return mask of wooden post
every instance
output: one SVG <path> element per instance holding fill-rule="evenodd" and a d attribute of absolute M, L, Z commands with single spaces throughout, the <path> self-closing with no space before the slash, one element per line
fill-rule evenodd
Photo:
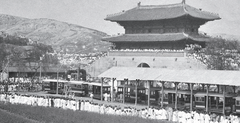
<path fill-rule="evenodd" d="M 226 89 L 226 85 L 223 85 L 223 114 L 225 117 L 225 104 L 226 100 L 225 97 Z"/>
<path fill-rule="evenodd" d="M 114 92 L 114 82 L 116 79 L 117 78 L 112 78 L 112 88 L 111 93 L 112 91 L 111 96 L 111 102 L 115 101 L 114 100 L 114 95 L 115 97 Z"/>
<path fill-rule="evenodd" d="M 191 90 L 190 99 L 190 111 L 193 111 L 193 85 L 194 84 L 190 83 L 190 92 Z"/>
<path fill-rule="evenodd" d="M 205 84 L 202 84 L 202 91 L 204 91 Z"/>
<path fill-rule="evenodd" d="M 208 105 L 209 101 L 209 86 L 211 85 L 207 85 L 207 86 L 206 90 L 207 88 L 206 93 L 207 93 L 206 96 L 206 111 L 208 114 L 209 109 L 208 108 L 209 103 Z"/>
<path fill-rule="evenodd" d="M 162 91 L 161 104 L 162 109 L 163 107 L 164 95 L 164 82 L 162 82 Z"/>
<path fill-rule="evenodd" d="M 216 106 L 217 110 L 219 108 L 218 104 L 219 106 L 219 97 L 216 97 Z M 217 93 L 219 93 L 219 85 L 217 85 Z"/>
<path fill-rule="evenodd" d="M 232 86 L 233 87 L 233 91 L 235 95 L 236 93 L 236 86 Z"/>
<path fill-rule="evenodd" d="M 103 101 L 103 84 L 104 78 L 102 76 L 101 87 L 101 101 Z"/>
<path fill-rule="evenodd" d="M 124 79 L 123 92 L 123 105 L 125 102 L 125 83 L 128 82 L 128 79 Z"/>
<path fill-rule="evenodd" d="M 102 76 L 101 81 L 101 101 L 103 101 L 103 84 L 104 78 Z"/>
<path fill-rule="evenodd" d="M 58 96 L 58 92 L 59 90 L 58 91 L 59 78 L 59 71 L 57 71 L 57 82 L 56 89 L 56 93 Z"/>
<path fill-rule="evenodd" d="M 150 90 L 151 92 L 150 85 L 150 81 L 148 81 L 148 108 L 150 108 Z"/>
<path fill-rule="evenodd" d="M 175 109 L 177 109 L 178 97 L 178 84 L 180 83 L 176 82 L 175 85 Z"/>
<path fill-rule="evenodd" d="M 135 88 L 136 92 L 135 93 L 135 106 L 137 105 L 137 101 L 138 97 L 137 99 L 138 95 L 138 89 L 137 89 L 139 81 L 141 80 L 137 79 L 136 78 Z"/>

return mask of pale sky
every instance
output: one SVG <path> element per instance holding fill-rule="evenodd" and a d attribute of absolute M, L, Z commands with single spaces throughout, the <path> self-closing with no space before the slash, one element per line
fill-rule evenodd
<path fill-rule="evenodd" d="M 6 14 L 28 18 L 32 19 L 39 18 L 47 18 L 70 23 L 94 29 L 105 32 L 109 34 L 115 34 L 124 32 L 123 28 L 116 23 L 103 20 L 108 14 L 112 14 L 116 13 L 136 7 L 138 2 L 141 2 L 142 5 L 155 5 L 170 4 L 179 3 L 183 0 L 0 0 L 0 14 Z M 236 35 L 240 35 L 240 0 L 186 0 L 187 4 L 197 8 L 202 8 L 202 10 L 220 14 L 221 20 L 211 22 L 200 28 L 200 31 L 203 31 L 207 33 L 224 33 Z"/>

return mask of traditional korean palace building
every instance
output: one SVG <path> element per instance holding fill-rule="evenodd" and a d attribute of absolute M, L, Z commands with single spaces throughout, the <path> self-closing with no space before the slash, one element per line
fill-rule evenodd
<path fill-rule="evenodd" d="M 105 78 L 111 78 L 111 86 L 115 88 L 120 95 L 120 101 L 124 102 L 127 101 L 131 102 L 131 98 L 135 104 L 141 103 L 141 100 L 147 100 L 148 106 L 154 105 L 154 102 L 163 107 L 164 105 L 171 106 L 177 109 L 181 107 L 191 109 L 189 110 L 197 109 L 208 112 L 223 113 L 223 114 L 235 112 L 240 112 L 240 96 L 238 96 L 239 78 L 240 73 L 236 71 L 204 70 L 192 61 L 188 61 L 188 52 L 186 49 L 186 45 L 196 44 L 204 48 L 206 46 L 206 42 L 211 41 L 211 38 L 198 32 L 199 27 L 207 22 L 216 20 L 221 18 L 216 14 L 206 12 L 188 5 L 187 5 L 184 0 L 181 3 L 168 5 L 142 5 L 139 3 L 137 7 L 115 14 L 107 16 L 105 20 L 118 23 L 120 25 L 125 28 L 125 34 L 110 37 L 106 37 L 101 40 L 111 42 L 113 45 L 112 49 L 108 52 L 108 57 L 115 62 L 114 66 L 99 75 L 103 82 Z M 114 89 L 112 88 L 112 96 L 114 93 Z M 140 67 L 148 67 L 146 68 L 138 68 Z"/>
<path fill-rule="evenodd" d="M 192 65 L 186 64 L 186 50 L 185 52 L 186 45 L 193 44 L 197 44 L 205 48 L 205 43 L 211 39 L 203 34 L 199 34 L 198 30 L 200 26 L 210 21 L 216 20 L 221 18 L 216 14 L 206 12 L 188 5 L 183 1 L 182 3 L 166 5 L 142 5 L 139 3 L 137 7 L 115 14 L 109 15 L 105 18 L 105 20 L 117 23 L 125 29 L 125 34 L 110 37 L 106 37 L 101 40 L 105 41 L 110 42 L 114 45 L 108 55 L 111 59 L 115 61 L 115 66 L 129 66 L 159 68 L 182 68 L 180 69 L 193 68 L 198 65 Z"/>

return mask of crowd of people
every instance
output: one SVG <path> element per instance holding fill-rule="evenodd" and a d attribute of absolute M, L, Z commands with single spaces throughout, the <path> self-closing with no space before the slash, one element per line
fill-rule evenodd
<path fill-rule="evenodd" d="M 131 52 L 184 52 L 184 50 L 183 49 L 179 50 L 169 49 L 113 49 L 110 51 L 116 51 Z"/>
<path fill-rule="evenodd" d="M 1 93 L 0 96 L 0 101 L 5 103 L 18 104 L 22 104 L 34 106 L 54 107 L 57 108 L 68 109 L 76 111 L 83 111 L 99 113 L 105 115 L 131 116 L 139 117 L 147 119 L 160 120 L 171 121 L 181 123 L 239 123 L 240 119 L 236 116 L 232 115 L 228 116 L 219 115 L 193 111 L 186 111 L 174 110 L 170 107 L 162 108 L 156 108 L 154 107 L 138 109 L 134 107 L 125 107 L 115 106 L 103 104 L 94 103 L 93 101 L 83 100 L 78 100 L 73 98 L 53 97 L 40 96 L 28 95 L 24 95 L 13 93 Z"/>
<path fill-rule="evenodd" d="M 23 92 L 32 91 L 36 92 L 37 91 L 41 91 L 42 89 L 42 84 L 38 83 L 34 84 L 28 83 L 11 83 L 9 84 L 0 84 L 0 92 Z"/>
<path fill-rule="evenodd" d="M 2 81 L 4 82 L 0 82 L 0 92 L 14 92 L 31 91 L 41 91 L 42 89 L 42 83 L 39 82 L 39 78 L 31 79 L 32 78 L 22 77 L 12 77 L 7 80 Z"/>
<path fill-rule="evenodd" d="M 185 49 L 187 52 L 187 57 L 190 58 L 194 59 L 205 65 L 210 66 L 210 68 L 214 68 L 213 67 L 211 62 L 208 62 L 212 60 L 211 56 L 206 54 L 205 52 L 201 51 L 202 47 L 200 45 L 194 44 L 191 44 L 187 45 Z M 226 50 L 220 53 L 220 54 L 224 55 L 222 56 L 217 56 L 216 54 L 215 58 L 219 57 L 224 58 L 222 57 L 228 55 L 228 57 L 225 57 L 224 60 L 224 64 L 229 64 L 229 66 L 231 66 L 234 70 L 238 69 L 238 68 L 240 61 L 240 56 L 236 50 Z"/>
<path fill-rule="evenodd" d="M 76 64 L 80 63 L 91 64 L 95 61 L 101 58 L 102 57 L 108 56 L 107 55 L 107 53 L 105 52 L 96 52 L 96 53 L 80 54 L 76 54 L 60 53 L 50 53 L 48 54 L 55 55 L 58 57 L 58 58 L 61 64 Z"/>
<path fill-rule="evenodd" d="M 27 77 L 10 77 L 8 80 L 9 83 L 38 83 L 39 81 L 39 77 L 35 78 Z"/>

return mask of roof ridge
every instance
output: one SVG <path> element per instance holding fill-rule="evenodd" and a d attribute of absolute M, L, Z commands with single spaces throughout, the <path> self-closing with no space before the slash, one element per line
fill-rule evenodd
<path fill-rule="evenodd" d="M 141 5 L 135 8 L 143 9 L 147 9 L 156 8 L 164 8 L 175 7 L 182 6 L 182 3 L 174 3 L 176 4 L 172 4 L 160 5 Z"/>
<path fill-rule="evenodd" d="M 123 10 L 120 12 L 116 13 L 107 15 L 107 17 L 118 16 L 116 15 L 120 15 L 123 14 L 127 11 Z"/>
<path fill-rule="evenodd" d="M 138 35 L 171 35 L 182 34 L 184 33 L 180 32 L 178 33 L 141 33 L 127 34 L 122 34 L 125 35 L 133 35 L 131 36 Z M 119 36 L 119 35 L 118 34 L 118 36 Z"/>

